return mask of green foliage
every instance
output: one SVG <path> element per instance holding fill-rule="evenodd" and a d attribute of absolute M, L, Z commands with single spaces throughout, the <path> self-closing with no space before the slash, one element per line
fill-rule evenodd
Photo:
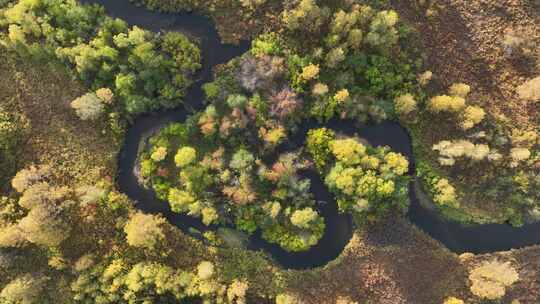
<path fill-rule="evenodd" d="M 306 141 L 307 152 L 308 151 L 315 162 L 316 167 L 319 172 L 323 172 L 326 166 L 328 160 L 331 154 L 330 147 L 330 143 L 335 137 L 335 133 L 329 129 L 323 128 L 313 129 L 309 131 Z"/>
<path fill-rule="evenodd" d="M 309 192 L 309 180 L 299 178 L 298 170 L 305 168 L 306 162 L 299 158 L 299 154 L 290 153 L 281 155 L 277 161 L 268 165 L 260 161 L 254 152 L 260 153 L 259 147 L 247 139 L 259 136 L 258 132 L 247 130 L 243 133 L 222 134 L 219 138 L 205 136 L 205 125 L 211 119 L 215 121 L 223 112 L 223 107 L 238 109 L 249 106 L 250 101 L 241 95 L 229 95 L 226 103 L 210 105 L 205 112 L 193 118 L 200 123 L 195 129 L 191 129 L 191 120 L 183 124 L 173 124 L 163 129 L 149 140 L 148 152 L 143 152 L 140 157 L 141 167 L 145 178 L 158 195 L 168 201 L 173 211 L 201 218 L 204 224 L 233 222 L 239 230 L 252 233 L 261 228 L 264 236 L 267 240 L 280 244 L 285 249 L 295 251 L 305 250 L 317 243 L 324 231 L 324 221 L 312 207 L 315 203 Z M 179 148 L 175 157 L 167 153 L 163 159 L 156 161 L 151 156 L 164 146 L 169 150 Z M 269 202 L 258 205 L 258 201 Z M 232 115 L 224 118 L 234 117 L 234 109 Z M 288 211 L 281 212 L 282 208 Z"/>
<path fill-rule="evenodd" d="M 191 84 L 188 76 L 200 67 L 200 50 L 180 33 L 168 33 L 160 37 L 136 27 L 129 29 L 126 23 L 118 19 L 104 17 L 103 9 L 97 6 L 84 6 L 69 0 L 56 1 L 46 0 L 40 1 L 39 7 L 28 0 L 22 0 L 5 11 L 1 22 L 8 30 L 8 45 L 22 53 L 36 56 L 45 53 L 51 56 L 56 56 L 75 68 L 81 79 L 87 82 L 92 88 L 111 87 L 124 103 L 124 109 L 131 115 L 175 106 L 184 95 L 187 87 Z"/>
<path fill-rule="evenodd" d="M 280 55 L 283 50 L 278 36 L 274 33 L 270 33 L 261 35 L 252 41 L 252 46 L 250 51 L 254 56 L 273 55 Z"/>
<path fill-rule="evenodd" d="M 74 299 L 77 303 L 124 304 L 141 302 L 146 303 L 164 303 L 181 302 L 191 297 L 197 296 L 208 301 L 224 301 L 223 296 L 218 291 L 226 287 L 211 276 L 201 277 L 193 271 L 178 269 L 162 264 L 153 262 L 141 262 L 131 266 L 121 259 L 117 259 L 108 264 L 97 266 L 80 274 L 78 278 L 70 285 L 74 295 Z M 206 267 L 209 262 L 204 262 L 200 264 Z"/>
<path fill-rule="evenodd" d="M 303 251 L 308 249 L 317 243 L 324 233 L 325 224 L 323 218 L 319 217 L 309 224 L 309 230 L 302 229 L 304 230 L 297 231 L 293 228 L 276 224 L 263 229 L 263 238 L 271 242 L 277 243 L 283 248 L 289 251 Z"/>

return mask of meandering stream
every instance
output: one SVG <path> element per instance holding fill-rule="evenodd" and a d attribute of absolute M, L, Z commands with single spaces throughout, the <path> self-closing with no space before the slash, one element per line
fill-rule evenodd
<path fill-rule="evenodd" d="M 220 39 L 210 19 L 190 13 L 174 14 L 157 13 L 135 6 L 127 0 L 82 0 L 81 3 L 97 3 L 105 7 L 108 14 L 123 19 L 131 25 L 154 31 L 180 31 L 199 40 L 203 61 L 203 68 L 197 75 L 196 81 L 184 99 L 188 109 L 201 110 L 204 106 L 201 85 L 212 80 L 212 68 L 217 64 L 224 63 L 235 57 L 240 56 L 249 49 L 249 42 L 242 42 L 237 46 L 221 44 Z M 442 219 L 435 211 L 422 207 L 419 203 L 411 182 L 410 193 L 411 204 L 408 214 L 409 220 L 454 252 L 465 252 L 482 253 L 517 248 L 540 243 L 540 222 L 516 228 L 509 225 L 497 224 L 466 226 Z M 136 202 L 136 207 L 148 213 L 159 213 L 182 230 L 188 232 L 193 228 L 203 231 L 208 229 L 201 221 L 186 215 L 173 213 L 166 202 L 159 201 L 154 195 L 153 191 L 145 188 L 140 185 L 134 172 L 140 143 L 151 134 L 168 123 L 183 121 L 189 113 L 182 106 L 176 109 L 142 116 L 135 120 L 127 133 L 124 146 L 119 157 L 118 188 Z M 326 230 L 318 244 L 307 251 L 298 253 L 287 252 L 276 245 L 268 243 L 257 234 L 250 238 L 248 248 L 256 250 L 265 250 L 283 267 L 300 269 L 321 266 L 337 257 L 349 241 L 354 230 L 350 216 L 338 213 L 336 204 L 320 178 L 315 174 L 308 176 L 311 180 L 311 190 L 318 201 L 326 201 L 319 209 L 325 219 Z M 348 135 L 356 134 L 375 146 L 386 145 L 408 157 L 411 163 L 411 172 L 414 172 L 414 157 L 412 152 L 411 141 L 405 129 L 395 122 L 386 122 L 381 124 L 358 127 L 351 121 L 333 121 L 323 125 Z M 312 121 L 307 121 L 290 141 L 295 142 L 302 141 L 306 130 L 322 126 Z"/>

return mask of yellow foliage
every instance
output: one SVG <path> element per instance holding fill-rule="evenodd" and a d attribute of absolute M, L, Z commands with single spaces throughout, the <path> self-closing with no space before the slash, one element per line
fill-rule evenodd
<path fill-rule="evenodd" d="M 469 277 L 472 283 L 471 290 L 472 293 L 479 297 L 494 300 L 499 299 L 505 295 L 505 288 L 518 281 L 519 276 L 516 270 L 511 266 L 509 262 L 502 263 L 497 260 L 488 261 L 477 267 L 470 272 Z"/>
<path fill-rule="evenodd" d="M 485 112 L 481 107 L 475 106 L 468 106 L 465 110 L 462 115 L 462 120 L 461 125 L 462 129 L 467 130 L 473 127 L 482 121 L 485 117 Z"/>
<path fill-rule="evenodd" d="M 164 160 L 167 154 L 167 148 L 165 147 L 159 147 L 151 154 L 151 158 L 155 161 L 158 162 Z"/>
<path fill-rule="evenodd" d="M 462 83 L 455 83 L 457 84 L 453 84 L 449 89 L 449 91 L 450 95 L 455 96 L 461 97 L 462 98 L 466 98 L 468 94 L 469 94 L 471 89 L 469 85 Z"/>
<path fill-rule="evenodd" d="M 309 80 L 317 78 L 320 70 L 318 65 L 311 64 L 304 67 L 300 76 L 302 78 L 306 80 Z"/>
<path fill-rule="evenodd" d="M 407 159 L 402 155 L 398 153 L 393 152 L 389 152 L 391 153 L 386 154 L 384 158 L 385 163 L 382 167 L 383 171 L 390 171 L 398 175 L 402 175 L 409 171 L 409 163 Z"/>
<path fill-rule="evenodd" d="M 406 94 L 398 97 L 394 99 L 394 104 L 396 112 L 401 115 L 406 115 L 416 110 L 417 108 L 417 103 L 413 96 L 410 94 Z"/>
<path fill-rule="evenodd" d="M 345 102 L 349 97 L 349 93 L 347 89 L 343 89 L 339 91 L 334 95 L 334 99 L 339 103 Z"/>
<path fill-rule="evenodd" d="M 450 297 L 446 299 L 443 304 L 464 304 L 466 303 L 462 300 L 454 297 Z"/>
<path fill-rule="evenodd" d="M 313 86 L 312 93 L 315 95 L 324 95 L 328 93 L 329 89 L 327 85 L 323 83 L 317 83 Z"/>
<path fill-rule="evenodd" d="M 433 188 L 435 192 L 434 199 L 435 202 L 442 205 L 449 205 L 453 207 L 459 207 L 459 202 L 457 201 L 457 197 L 455 189 L 449 182 L 446 178 L 441 178 L 434 184 Z"/>
<path fill-rule="evenodd" d="M 451 112 L 456 113 L 462 111 L 465 106 L 465 99 L 461 97 L 457 96 L 440 95 L 433 97 L 429 100 L 428 107 L 429 110 L 434 113 L 447 112 Z"/>
<path fill-rule="evenodd" d="M 362 144 L 356 140 L 352 138 L 345 139 L 334 140 L 330 142 L 330 147 L 332 152 L 338 160 L 343 162 L 346 164 L 356 164 L 360 163 L 361 159 L 366 153 L 366 147 Z"/>
<path fill-rule="evenodd" d="M 194 162 L 196 158 L 196 151 L 194 148 L 186 146 L 179 149 L 174 159 L 177 166 L 180 167 L 184 167 Z"/>
<path fill-rule="evenodd" d="M 532 79 L 531 79 L 523 84 L 517 88 L 518 95 L 523 99 L 533 101 L 540 101 L 540 76 L 537 77 Z"/>

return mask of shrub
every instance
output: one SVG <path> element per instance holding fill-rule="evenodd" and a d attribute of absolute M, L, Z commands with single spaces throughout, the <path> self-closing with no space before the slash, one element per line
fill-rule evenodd
<path fill-rule="evenodd" d="M 71 229 L 71 227 L 67 221 L 65 212 L 58 207 L 51 205 L 40 205 L 31 209 L 27 216 L 25 217 L 19 222 L 19 226 L 25 237 L 29 241 L 36 244 L 52 247 L 57 246 L 68 237 Z"/>
<path fill-rule="evenodd" d="M 505 288 L 518 281 L 519 276 L 515 269 L 511 266 L 509 262 L 504 263 L 497 260 L 493 260 L 491 261 L 487 261 L 475 268 L 470 272 L 469 277 L 472 283 L 471 288 L 472 293 L 479 297 L 491 300 L 495 300 L 504 296 L 506 291 Z"/>
<path fill-rule="evenodd" d="M 484 118 L 485 116 L 485 112 L 481 107 L 475 106 L 467 106 L 464 111 L 462 115 L 461 122 L 461 129 L 466 130 L 470 129 L 481 122 Z"/>
<path fill-rule="evenodd" d="M 462 83 L 458 83 L 451 85 L 449 89 L 449 92 L 451 96 L 457 96 L 462 98 L 466 98 L 470 92 L 471 89 L 469 85 Z"/>
<path fill-rule="evenodd" d="M 318 65 L 313 64 L 309 64 L 303 68 L 302 72 L 300 75 L 301 78 L 305 80 L 310 80 L 315 79 L 318 77 L 319 73 L 320 70 Z"/>
<path fill-rule="evenodd" d="M 31 166 L 18 172 L 12 180 L 11 184 L 14 189 L 20 193 L 24 191 L 29 187 L 37 182 L 42 180 L 50 175 L 51 170 L 49 166 L 45 166 Z"/>
<path fill-rule="evenodd" d="M 466 303 L 462 300 L 454 297 L 450 297 L 446 299 L 445 300 L 443 304 L 464 304 Z"/>
<path fill-rule="evenodd" d="M 161 227 L 165 221 L 161 218 L 157 216 L 144 214 L 139 212 L 131 216 L 124 228 L 124 230 L 128 244 L 132 246 L 153 249 L 163 240 L 165 236 Z"/>
<path fill-rule="evenodd" d="M 540 76 L 535 78 L 534 78 L 527 81 L 518 87 L 517 90 L 519 97 L 525 100 L 536 101 L 540 101 Z"/>
<path fill-rule="evenodd" d="M 207 280 L 213 277 L 214 275 L 214 266 L 211 262 L 207 261 L 202 261 L 197 267 L 197 274 L 199 278 L 203 280 Z"/>
<path fill-rule="evenodd" d="M 400 115 L 407 115 L 417 110 L 417 103 L 413 96 L 410 94 L 404 94 L 406 95 L 401 95 L 395 98 L 394 101 L 394 105 L 396 112 Z"/>
<path fill-rule="evenodd" d="M 465 99 L 461 97 L 457 96 L 439 95 L 441 96 L 436 96 L 430 99 L 428 103 L 428 108 L 431 112 L 435 113 L 444 112 L 450 112 L 455 113 L 459 112 L 465 108 Z"/>
<path fill-rule="evenodd" d="M 95 120 L 99 118 L 103 114 L 104 110 L 104 105 L 99 97 L 94 93 L 88 93 L 71 102 L 71 107 L 75 110 L 78 117 L 83 120 Z"/>
<path fill-rule="evenodd" d="M 48 278 L 38 274 L 25 274 L 16 278 L 8 283 L 2 290 L 0 294 L 0 298 L 5 300 L 9 303 L 17 303 L 26 304 L 39 303 L 38 297 L 44 288 Z"/>

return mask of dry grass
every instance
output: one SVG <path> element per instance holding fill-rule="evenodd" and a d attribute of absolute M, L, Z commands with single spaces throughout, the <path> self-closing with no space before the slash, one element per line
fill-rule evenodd
<path fill-rule="evenodd" d="M 29 120 L 30 128 L 24 145 L 20 146 L 20 157 L 17 164 L 18 169 L 33 163 L 48 163 L 54 168 L 55 174 L 61 183 L 72 184 L 76 182 L 92 182 L 101 177 L 108 176 L 114 176 L 116 165 L 116 156 L 121 144 L 114 137 L 106 120 L 95 122 L 86 122 L 79 119 L 69 105 L 72 100 L 86 92 L 84 87 L 69 74 L 65 68 L 53 62 L 41 63 L 19 58 L 4 49 L 0 49 L 0 101 L 6 110 L 21 113 Z"/>
<path fill-rule="evenodd" d="M 292 291 L 301 294 L 305 303 L 323 303 L 333 304 L 339 296 L 346 296 L 360 303 L 396 304 L 401 303 L 429 304 L 442 303 L 444 298 L 449 295 L 460 296 L 467 293 L 466 271 L 455 255 L 451 253 L 403 219 L 390 219 L 361 231 L 357 231 L 341 257 L 324 268 L 313 272 L 290 272 Z"/>

